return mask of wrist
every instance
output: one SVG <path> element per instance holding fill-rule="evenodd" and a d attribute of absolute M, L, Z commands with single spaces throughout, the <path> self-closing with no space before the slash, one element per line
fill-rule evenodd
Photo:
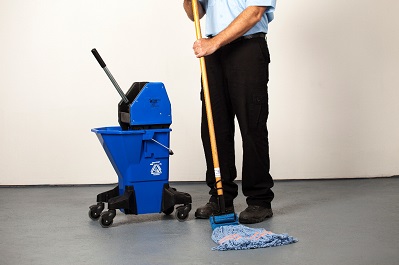
<path fill-rule="evenodd" d="M 217 49 L 218 49 L 226 44 L 224 43 L 223 39 L 224 41 L 223 35 L 219 33 L 219 34 L 215 36 L 212 39 L 211 37 L 212 45 Z"/>

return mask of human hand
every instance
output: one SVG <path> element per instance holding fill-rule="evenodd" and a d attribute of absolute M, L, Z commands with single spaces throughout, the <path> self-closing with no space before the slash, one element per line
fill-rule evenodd
<path fill-rule="evenodd" d="M 201 38 L 194 42 L 193 47 L 194 53 L 197 58 L 200 58 L 211 54 L 215 52 L 219 47 L 219 46 L 215 40 L 214 38 Z"/>

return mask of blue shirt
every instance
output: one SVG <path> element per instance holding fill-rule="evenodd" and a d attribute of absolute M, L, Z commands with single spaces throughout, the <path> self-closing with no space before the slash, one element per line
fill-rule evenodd
<path fill-rule="evenodd" d="M 268 7 L 261 20 L 252 28 L 247 32 L 242 35 L 248 35 L 260 32 L 268 33 L 268 23 L 272 21 L 274 17 L 274 13 L 276 2 L 276 0 L 199 0 L 206 13 L 206 19 L 205 36 L 214 36 L 226 28 L 242 11 L 249 6 L 266 6 Z"/>

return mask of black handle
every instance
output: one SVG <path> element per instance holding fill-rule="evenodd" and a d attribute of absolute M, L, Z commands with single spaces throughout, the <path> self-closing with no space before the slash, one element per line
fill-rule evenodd
<path fill-rule="evenodd" d="M 105 68 L 106 66 L 106 65 L 96 49 L 95 48 L 91 50 L 92 53 L 102 68 Z"/>

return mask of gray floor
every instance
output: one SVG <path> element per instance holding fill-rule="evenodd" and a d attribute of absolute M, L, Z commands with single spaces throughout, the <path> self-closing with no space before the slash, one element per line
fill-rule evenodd
<path fill-rule="evenodd" d="M 0 222 L 0 265 L 47 264 L 255 264 L 294 264 L 298 265 L 351 264 L 399 264 L 399 177 L 377 179 L 290 181 L 277 181 L 274 189 L 276 196 L 273 206 L 275 214 L 273 218 L 250 227 L 262 227 L 277 233 L 287 233 L 298 238 L 299 242 L 291 245 L 264 249 L 220 252 L 210 250 L 216 244 L 210 239 L 211 229 L 207 220 L 194 220 L 194 209 L 207 201 L 207 189 L 203 183 L 170 183 L 179 190 L 190 193 L 193 198 L 193 209 L 187 222 L 178 222 L 174 217 L 161 214 L 137 215 L 125 215 L 119 212 L 114 220 L 114 225 L 109 228 L 102 228 L 99 223 L 88 219 L 88 206 L 94 203 L 97 194 L 114 186 L 61 187 L 0 187 L 0 203 L 1 207 Z M 246 208 L 244 198 L 240 195 L 236 202 L 236 213 Z"/>

